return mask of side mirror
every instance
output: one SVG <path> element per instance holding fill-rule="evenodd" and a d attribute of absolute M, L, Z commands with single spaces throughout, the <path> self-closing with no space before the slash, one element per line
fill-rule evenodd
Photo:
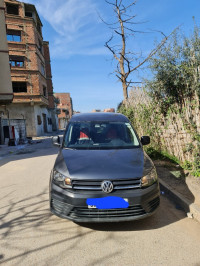
<path fill-rule="evenodd" d="M 148 136 L 143 136 L 142 135 L 141 140 L 142 145 L 146 145 L 150 144 L 150 137 Z"/>
<path fill-rule="evenodd" d="M 52 144 L 55 146 L 59 146 L 60 148 L 61 144 L 60 141 L 60 137 L 58 136 L 53 136 L 52 139 Z"/>

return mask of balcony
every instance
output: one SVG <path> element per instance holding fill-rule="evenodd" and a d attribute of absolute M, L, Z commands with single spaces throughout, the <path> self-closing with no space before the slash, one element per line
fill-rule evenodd
<path fill-rule="evenodd" d="M 35 105 L 35 104 L 47 106 L 49 103 L 47 98 L 46 98 L 42 95 L 34 95 L 30 94 L 32 95 L 25 93 L 14 93 L 14 96 L 13 103 L 17 104 L 16 103 L 20 104 L 18 103 L 29 103 L 33 105 Z"/>

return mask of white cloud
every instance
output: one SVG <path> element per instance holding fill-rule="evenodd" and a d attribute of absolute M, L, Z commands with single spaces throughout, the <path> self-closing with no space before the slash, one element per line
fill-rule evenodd
<path fill-rule="evenodd" d="M 24 1 L 34 4 L 39 13 L 52 27 L 56 33 L 54 37 L 54 41 L 51 45 L 51 57 L 57 57 L 64 54 L 67 57 L 74 54 L 104 54 L 108 52 L 103 46 L 104 42 L 103 42 L 102 38 L 104 34 L 99 32 L 99 27 L 100 25 L 98 16 L 96 11 L 98 8 L 96 3 L 92 0 L 26 0 Z"/>

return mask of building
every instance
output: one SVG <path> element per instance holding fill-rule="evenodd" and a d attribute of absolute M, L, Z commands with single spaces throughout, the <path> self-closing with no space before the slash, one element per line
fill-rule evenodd
<path fill-rule="evenodd" d="M 66 126 L 69 120 L 73 114 L 73 109 L 72 100 L 70 96 L 70 93 L 55 93 L 54 95 L 59 101 L 58 105 L 57 103 L 57 107 L 60 111 L 60 114 L 58 116 L 59 129 L 64 129 Z"/>
<path fill-rule="evenodd" d="M 6 110 L 6 105 L 7 105 L 12 102 L 13 97 L 13 93 L 11 79 L 10 68 L 9 63 L 9 59 L 8 46 L 6 37 L 5 16 L 5 9 L 3 0 L 0 0 L 0 34 L 1 38 L 0 45 L 0 66 L 4 66 L 0 68 L 0 143 L 1 145 L 4 141 L 3 136 L 3 130 L 2 119 Z M 1 106 L 5 106 L 2 109 Z"/>
<path fill-rule="evenodd" d="M 101 112 L 101 110 L 99 109 L 93 109 L 92 112 Z"/>
<path fill-rule="evenodd" d="M 20 2 L 15 0 L 4 0 L 7 36 L 12 84 L 12 88 L 14 96 L 12 104 L 6 107 L 6 112 L 4 112 L 4 123 L 15 123 L 24 121 L 25 125 L 26 135 L 29 137 L 41 135 L 46 132 L 50 132 L 57 129 L 57 124 L 58 124 L 54 100 L 53 91 L 51 69 L 49 50 L 49 43 L 43 41 L 42 30 L 42 23 L 34 5 Z M 21 129 L 21 134 L 24 133 Z"/>
<path fill-rule="evenodd" d="M 115 114 L 115 109 L 113 108 L 106 108 L 108 109 L 104 109 L 103 112 L 114 112 Z"/>
<path fill-rule="evenodd" d="M 92 110 L 92 112 L 115 112 L 115 109 L 113 108 L 109 108 L 105 109 L 102 111 L 100 109 L 96 109 Z"/>
<path fill-rule="evenodd" d="M 53 93 L 53 86 L 52 79 L 51 66 L 50 55 L 49 46 L 49 42 L 45 41 L 43 43 L 44 54 L 45 62 L 46 80 L 47 84 L 48 100 L 49 103 L 48 106 L 49 113 L 52 115 L 49 118 L 52 125 L 52 130 L 55 131 L 58 129 L 58 113 L 56 100 Z"/>

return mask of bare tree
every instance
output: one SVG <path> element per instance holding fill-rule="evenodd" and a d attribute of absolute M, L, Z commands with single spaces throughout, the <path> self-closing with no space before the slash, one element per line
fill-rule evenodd
<path fill-rule="evenodd" d="M 131 51 L 127 51 L 127 41 L 128 37 L 133 37 L 137 33 L 145 33 L 145 32 L 134 30 L 135 26 L 140 23 L 134 21 L 136 16 L 131 14 L 131 9 L 136 3 L 136 1 L 124 0 L 105 0 L 106 3 L 113 7 L 113 11 L 116 17 L 116 21 L 112 23 L 108 23 L 101 19 L 113 32 L 113 34 L 109 40 L 105 43 L 105 47 L 107 47 L 113 55 L 113 56 L 117 61 L 117 69 L 115 70 L 117 78 L 121 81 L 123 89 L 123 94 L 124 102 L 128 97 L 128 89 L 131 84 L 136 83 L 132 81 L 130 75 L 150 59 L 164 44 L 171 34 L 167 36 L 160 32 L 164 37 L 160 43 L 144 58 Z M 121 45 L 112 45 L 114 36 L 120 37 L 121 41 Z"/>

